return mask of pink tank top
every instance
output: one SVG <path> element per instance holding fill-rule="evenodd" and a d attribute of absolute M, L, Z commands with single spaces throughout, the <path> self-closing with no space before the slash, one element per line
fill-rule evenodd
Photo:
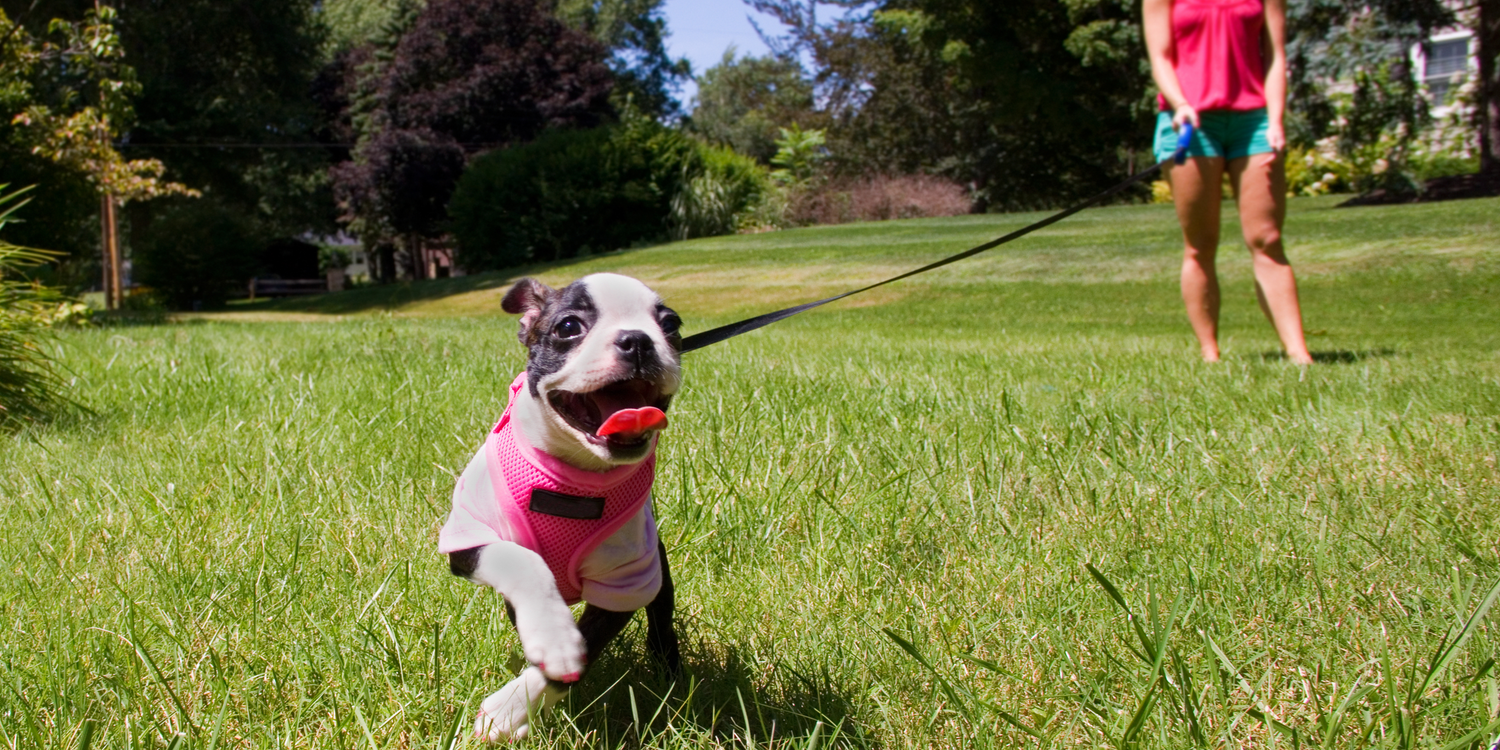
<path fill-rule="evenodd" d="M 1174 69 L 1183 92 L 1189 104 L 1199 111 L 1222 110 L 1245 111 L 1266 107 L 1264 88 L 1266 70 L 1262 50 L 1262 31 L 1264 27 L 1264 9 L 1262 0 L 1173 0 L 1171 13 Z M 1159 105 L 1163 111 L 1169 109 L 1164 97 L 1159 96 Z"/>
<path fill-rule="evenodd" d="M 511 540 L 537 553 L 546 561 L 556 580 L 557 588 L 569 606 L 582 600 L 582 584 L 578 571 L 580 562 L 600 544 L 636 515 L 649 499 L 654 477 L 655 453 L 639 464 L 623 466 L 603 473 L 578 469 L 532 447 L 513 428 L 511 417 L 515 396 L 527 381 L 524 371 L 511 385 L 508 406 L 486 441 L 487 462 L 496 499 L 516 538 Z"/>

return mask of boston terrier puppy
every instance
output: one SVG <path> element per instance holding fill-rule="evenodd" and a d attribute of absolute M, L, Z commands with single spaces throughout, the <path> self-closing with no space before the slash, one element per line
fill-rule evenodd
<path fill-rule="evenodd" d="M 487 741 L 518 740 L 527 735 L 529 717 L 557 702 L 640 608 L 648 612 L 647 648 L 669 671 L 678 671 L 680 658 L 673 622 L 673 589 L 663 543 L 659 542 L 650 496 L 658 432 L 667 426 L 665 412 L 681 384 L 679 317 L 637 279 L 596 273 L 556 291 L 530 278 L 520 280 L 503 296 L 502 309 L 521 316 L 519 338 L 529 351 L 527 368 L 511 383 L 507 409 L 457 482 L 450 516 L 440 534 L 439 551 L 448 555 L 452 573 L 501 593 L 530 665 L 519 676 L 483 701 L 475 726 L 476 737 Z M 587 604 L 576 624 L 569 606 L 581 601 Z"/>

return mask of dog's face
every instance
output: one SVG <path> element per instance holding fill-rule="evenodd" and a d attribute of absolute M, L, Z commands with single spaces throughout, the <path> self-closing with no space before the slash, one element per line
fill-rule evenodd
<path fill-rule="evenodd" d="M 527 387 L 532 405 L 524 410 L 525 418 L 540 420 L 542 424 L 522 426 L 536 447 L 579 467 L 594 470 L 637 462 L 647 457 L 655 446 L 657 430 L 627 431 L 599 436 L 600 427 L 616 412 L 650 406 L 665 412 L 681 384 L 679 356 L 681 320 L 655 293 L 636 279 L 613 274 L 595 274 L 556 291 L 530 278 L 520 280 L 503 298 L 504 311 L 521 315 L 519 338 L 528 347 Z"/>

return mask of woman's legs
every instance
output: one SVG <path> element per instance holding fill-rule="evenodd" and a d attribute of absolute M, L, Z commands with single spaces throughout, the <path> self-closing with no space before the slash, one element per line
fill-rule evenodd
<path fill-rule="evenodd" d="M 1223 159 L 1214 157 L 1193 157 L 1183 164 L 1168 166 L 1168 176 L 1184 238 L 1184 253 L 1181 275 L 1182 294 L 1188 316 L 1205 360 L 1212 362 L 1219 360 L 1217 337 L 1220 303 L 1220 295 L 1215 265 L 1220 227 L 1220 208 L 1222 197 Z"/>
<path fill-rule="evenodd" d="M 1297 364 L 1310 364 L 1312 360 L 1306 346 L 1294 273 L 1286 258 L 1281 237 L 1286 205 L 1286 189 L 1283 160 L 1273 153 L 1263 153 L 1231 160 L 1228 165 L 1230 179 L 1236 194 L 1244 239 L 1251 252 L 1258 299 L 1262 309 L 1277 331 L 1288 358 Z"/>

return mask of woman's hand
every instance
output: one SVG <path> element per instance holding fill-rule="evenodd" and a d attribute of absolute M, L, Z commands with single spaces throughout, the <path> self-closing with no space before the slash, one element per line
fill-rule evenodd
<path fill-rule="evenodd" d="M 1173 118 L 1173 126 L 1176 131 L 1181 132 L 1184 123 L 1191 123 L 1195 130 L 1201 129 L 1198 112 L 1189 104 L 1185 103 L 1178 106 L 1175 110 Z"/>
<path fill-rule="evenodd" d="M 1280 154 L 1285 152 L 1287 143 L 1283 125 L 1279 123 L 1273 122 L 1268 124 L 1266 136 L 1268 144 L 1276 153 Z"/>

